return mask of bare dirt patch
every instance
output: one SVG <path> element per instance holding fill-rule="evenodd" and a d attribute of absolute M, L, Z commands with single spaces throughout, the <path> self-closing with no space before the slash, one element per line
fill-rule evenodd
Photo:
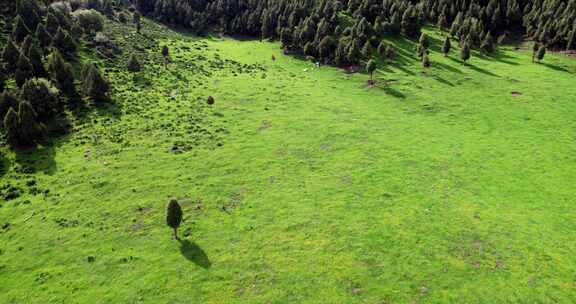
<path fill-rule="evenodd" d="M 523 95 L 521 92 L 514 91 L 510 93 L 513 95 L 511 96 L 515 96 L 515 97 Z"/>

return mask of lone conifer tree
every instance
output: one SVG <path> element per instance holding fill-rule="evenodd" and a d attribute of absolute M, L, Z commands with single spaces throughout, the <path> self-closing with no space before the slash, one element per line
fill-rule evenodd
<path fill-rule="evenodd" d="M 179 238 L 177 232 L 182 220 L 182 210 L 180 206 L 177 201 L 178 200 L 173 199 L 169 202 L 167 210 L 167 225 L 173 229 L 174 237 L 177 241 Z"/>
<path fill-rule="evenodd" d="M 450 54 L 451 46 L 451 42 L 449 37 L 446 37 L 446 38 L 442 47 L 442 51 L 444 55 L 444 56 L 448 56 L 449 52 Z"/>
<path fill-rule="evenodd" d="M 141 70 L 141 66 L 137 58 L 134 54 L 132 54 L 129 59 L 127 66 L 128 71 L 133 72 L 138 72 Z"/>

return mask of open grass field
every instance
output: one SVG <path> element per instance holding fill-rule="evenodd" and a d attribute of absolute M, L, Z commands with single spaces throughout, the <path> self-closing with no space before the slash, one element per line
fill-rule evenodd
<path fill-rule="evenodd" d="M 140 50 L 145 70 L 135 75 L 127 72 L 123 62 L 97 61 L 113 84 L 112 105 L 70 117 L 75 130 L 32 153 L 15 153 L 7 150 L 0 185 L 20 188 L 21 196 L 0 203 L 0 303 L 570 303 L 576 301 L 576 219 L 574 189 L 576 178 L 576 61 L 560 55 L 548 55 L 542 64 L 532 64 L 530 51 L 503 46 L 495 57 L 479 57 L 476 53 L 468 65 L 460 64 L 457 49 L 447 59 L 439 53 L 443 33 L 427 30 L 433 39 L 432 67 L 423 72 L 412 41 L 391 41 L 398 49 L 399 60 L 376 70 L 377 85 L 368 87 L 366 73 L 347 74 L 334 67 L 321 66 L 283 54 L 277 42 L 241 41 L 220 37 L 200 38 L 174 32 L 147 21 L 141 37 L 110 22 L 106 30 L 122 36 L 126 47 Z M 181 241 L 174 241 L 165 222 L 165 207 L 172 196 L 178 198 L 185 212 Z M 161 45 L 168 45 L 174 62 L 166 67 L 159 62 Z M 91 49 L 83 49 L 83 60 L 97 60 Z M 205 103 L 209 94 L 216 99 L 212 107 Z"/>

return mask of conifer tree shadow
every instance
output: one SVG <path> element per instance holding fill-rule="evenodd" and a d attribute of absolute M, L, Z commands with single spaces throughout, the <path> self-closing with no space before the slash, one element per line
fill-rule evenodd
<path fill-rule="evenodd" d="M 51 175 L 57 171 L 57 165 L 55 161 L 55 156 L 56 152 L 53 142 L 48 142 L 47 144 L 33 148 L 21 149 L 16 150 L 16 157 L 15 162 L 21 166 L 21 170 L 25 173 L 31 174 L 39 172 L 43 172 L 44 174 Z"/>
<path fill-rule="evenodd" d="M 202 248 L 195 243 L 185 239 L 183 240 L 179 240 L 180 244 L 180 250 L 182 255 L 188 260 L 205 269 L 210 269 L 212 264 L 208 257 Z"/>
<path fill-rule="evenodd" d="M 387 85 L 385 81 L 378 81 L 374 86 L 382 90 L 388 95 L 390 95 L 396 98 L 403 99 L 406 97 L 403 93 L 393 88 L 388 84 Z"/>
<path fill-rule="evenodd" d="M 547 63 L 543 62 L 540 62 L 540 64 L 554 70 L 562 72 L 571 73 L 571 72 L 563 67 Z"/>

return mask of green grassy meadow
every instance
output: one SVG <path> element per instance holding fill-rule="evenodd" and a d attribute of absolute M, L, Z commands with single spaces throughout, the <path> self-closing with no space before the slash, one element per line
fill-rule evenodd
<path fill-rule="evenodd" d="M 6 149 L 5 168 L 0 184 L 11 184 L 24 189 L 20 197 L 0 203 L 0 303 L 571 303 L 576 301 L 576 219 L 574 191 L 576 176 L 576 61 L 560 54 L 548 54 L 542 64 L 532 64 L 530 48 L 501 47 L 497 56 L 487 57 L 475 53 L 468 65 L 461 65 L 456 49 L 446 58 L 439 54 L 443 33 L 427 29 L 433 40 L 432 67 L 424 71 L 414 52 L 414 41 L 394 40 L 399 56 L 394 64 L 379 65 L 374 88 L 366 85 L 367 73 L 346 74 L 342 70 L 283 55 L 278 42 L 243 41 L 218 37 L 200 38 L 169 30 L 147 21 L 143 37 L 110 21 L 106 31 L 123 36 L 124 47 L 139 50 L 145 70 L 135 75 L 125 70 L 126 51 L 117 62 L 106 62 L 88 48 L 82 50 L 82 61 L 96 60 L 113 84 L 112 104 L 76 115 L 69 113 L 74 131 L 33 152 L 14 153 Z M 165 207 L 172 196 L 178 198 L 185 212 L 181 242 L 173 240 L 165 221 Z M 161 45 L 169 45 L 173 62 L 166 67 L 159 61 Z M 209 94 L 216 99 L 212 107 L 205 103 Z"/>

